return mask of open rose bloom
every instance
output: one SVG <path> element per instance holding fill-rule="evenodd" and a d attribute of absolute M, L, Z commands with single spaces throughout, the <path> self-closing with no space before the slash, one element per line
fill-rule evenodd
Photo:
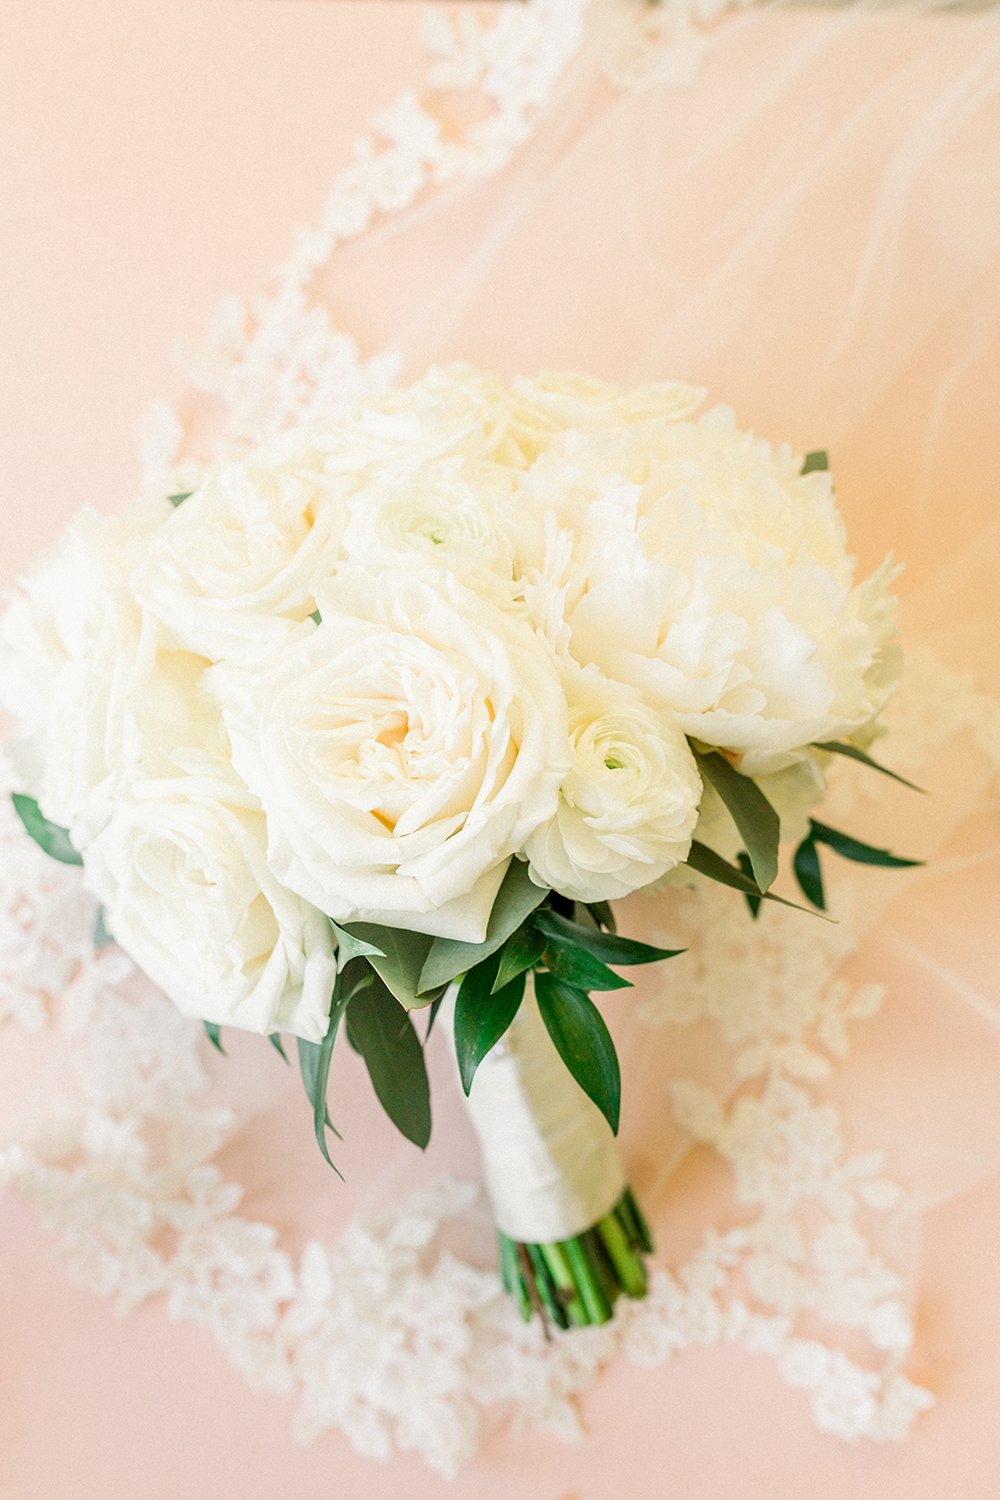
<path fill-rule="evenodd" d="M 461 365 L 433 371 L 412 388 L 363 401 L 333 421 L 216 466 L 187 497 L 149 496 L 113 519 L 84 514 L 30 575 L 2 621 L 0 690 L 27 731 L 19 762 L 44 818 L 68 830 L 112 933 L 185 1013 L 263 1032 L 287 1030 L 315 1043 L 324 1037 L 337 961 L 333 926 L 360 921 L 480 945 L 511 860 L 524 861 L 533 884 L 579 903 L 601 903 L 667 878 L 687 860 L 693 837 L 730 860 L 742 837 L 700 768 L 713 747 L 764 791 L 790 836 L 801 836 L 807 808 L 823 794 L 824 742 L 866 744 L 900 673 L 891 564 L 855 585 L 828 474 L 746 432 L 721 407 L 696 417 L 705 393 L 677 382 L 628 391 L 572 376 L 501 382 Z"/>

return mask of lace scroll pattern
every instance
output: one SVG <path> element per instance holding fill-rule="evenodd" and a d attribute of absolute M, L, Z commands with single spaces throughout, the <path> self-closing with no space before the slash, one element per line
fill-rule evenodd
<path fill-rule="evenodd" d="M 776 909 L 767 923 L 734 925 L 728 893 L 704 889 L 688 904 L 685 938 L 695 949 L 692 983 L 647 1002 L 647 1021 L 659 1026 L 712 1021 L 721 1047 L 735 1051 L 737 1086 L 724 1098 L 690 1078 L 673 1081 L 673 1107 L 679 1123 L 728 1162 L 744 1221 L 720 1233 L 709 1229 L 699 1250 L 679 1267 L 655 1270 L 646 1302 L 623 1302 L 612 1324 L 544 1340 L 537 1324 L 523 1326 L 493 1271 L 469 1264 L 436 1244 L 441 1225 L 469 1210 L 477 1188 L 446 1179 L 395 1204 L 369 1223 L 353 1222 L 333 1245 L 309 1244 L 297 1263 L 281 1246 L 276 1228 L 239 1217 L 240 1185 L 225 1181 L 214 1159 L 238 1125 L 230 1112 L 205 1105 L 204 1040 L 114 946 L 93 949 L 94 908 L 74 869 L 55 865 L 26 840 L 4 796 L 0 808 L 0 993 L 10 1025 L 50 1026 L 70 1046 L 76 1082 L 7 1140 L 0 1152 L 0 1180 L 39 1204 L 74 1281 L 127 1309 L 162 1295 L 169 1315 L 209 1327 L 254 1389 L 299 1395 L 295 1432 L 302 1441 L 335 1427 L 372 1458 L 415 1449 L 439 1472 L 452 1476 L 505 1415 L 571 1439 L 582 1433 L 573 1398 L 617 1355 L 653 1367 L 693 1346 L 731 1342 L 774 1357 L 786 1382 L 806 1392 L 819 1428 L 844 1438 L 901 1439 L 932 1397 L 900 1372 L 914 1335 L 900 1277 L 874 1251 L 865 1225 L 894 1210 L 902 1195 L 879 1151 L 847 1152 L 840 1112 L 815 1089 L 883 996 L 877 983 L 850 988 L 835 971 L 860 938 L 847 879 L 835 891 L 841 924 L 829 927 Z M 1000 707 L 926 657 L 916 663 L 894 713 L 894 748 L 914 771 L 927 749 L 968 728 L 1000 771 Z M 843 1328 L 863 1334 L 875 1356 L 865 1364 L 835 1345 Z M 843 796 L 855 772 L 844 766 Z M 939 709 L 948 684 L 946 724 Z"/>
<path fill-rule="evenodd" d="M 276 271 L 273 292 L 249 305 L 232 295 L 219 303 L 203 346 L 179 345 L 178 362 L 199 389 L 221 398 L 226 417 L 216 445 L 216 457 L 235 455 L 292 427 L 317 423 L 357 398 L 390 388 L 399 372 L 400 357 L 389 349 L 364 358 L 354 336 L 335 326 L 327 309 L 310 300 L 312 283 L 340 245 L 361 235 L 382 217 L 409 208 L 429 188 L 495 173 L 508 164 L 531 133 L 569 65 L 583 45 L 588 12 L 610 82 L 621 89 L 690 84 L 710 41 L 709 27 L 725 11 L 746 0 L 666 0 L 654 7 L 630 0 L 510 0 L 486 22 L 470 9 L 453 14 L 428 11 L 423 38 L 433 59 L 422 96 L 408 89 L 376 117 L 372 130 L 355 142 L 355 160 L 335 179 L 317 224 L 297 230 L 291 254 Z M 181 458 L 185 431 L 170 405 L 156 400 L 141 418 L 139 433 L 145 482 L 185 489 L 198 482 L 198 466 Z M 451 92 L 477 93 L 492 109 L 458 135 L 450 134 L 434 110 L 436 98 Z"/>

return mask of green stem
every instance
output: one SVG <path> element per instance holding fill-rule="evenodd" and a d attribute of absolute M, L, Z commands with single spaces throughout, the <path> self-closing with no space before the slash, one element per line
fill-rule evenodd
<path fill-rule="evenodd" d="M 498 1231 L 501 1270 L 505 1286 L 514 1299 L 525 1322 L 536 1312 L 540 1315 L 548 1338 L 550 1320 L 562 1329 L 603 1324 L 611 1318 L 615 1302 L 622 1292 L 635 1299 L 646 1296 L 647 1280 L 642 1255 L 651 1252 L 652 1246 L 648 1226 L 628 1188 L 610 1212 L 594 1225 L 566 1241 L 542 1243 L 517 1242 Z"/>

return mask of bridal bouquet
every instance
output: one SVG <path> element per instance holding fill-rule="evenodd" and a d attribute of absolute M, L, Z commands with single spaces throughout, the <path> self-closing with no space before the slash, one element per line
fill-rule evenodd
<path fill-rule="evenodd" d="M 422 1147 L 432 1128 L 423 1044 L 441 1004 L 480 1141 L 500 1232 L 502 1273 L 527 1317 L 534 1308 L 562 1326 L 605 1320 L 620 1290 L 642 1296 L 648 1234 L 614 1149 L 621 1087 L 613 1043 L 591 993 L 629 984 L 616 970 L 673 956 L 618 936 L 609 902 L 660 882 L 723 881 L 757 908 L 773 894 L 781 839 L 795 841 L 794 871 L 811 908 L 824 908 L 818 845 L 869 863 L 908 864 L 811 819 L 832 754 L 864 761 L 901 668 L 890 562 L 856 585 L 823 454 L 798 457 L 737 429 L 727 408 L 694 417 L 705 393 L 679 382 L 624 390 L 571 375 L 502 383 L 465 366 L 434 370 L 412 388 L 364 400 L 328 422 L 209 468 L 193 492 L 147 495 L 113 518 L 85 511 L 31 573 L 0 624 L 0 691 L 27 731 L 12 749 L 25 790 L 14 798 L 25 827 L 51 855 L 80 864 L 107 933 L 218 1043 L 222 1024 L 296 1039 L 320 1147 L 328 1154 L 327 1077 L 338 1031 L 363 1055 L 379 1098 L 402 1132 Z M 421 1037 L 409 1014 L 425 1007 L 430 1013 Z"/>

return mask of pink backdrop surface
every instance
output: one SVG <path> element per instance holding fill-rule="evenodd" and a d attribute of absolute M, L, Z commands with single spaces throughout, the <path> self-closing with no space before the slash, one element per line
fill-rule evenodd
<path fill-rule="evenodd" d="M 315 218 L 326 188 L 374 111 L 424 75 L 419 5 L 380 0 L 95 0 L 84 9 L 63 0 L 8 0 L 2 25 L 3 261 L 2 574 L 10 581 L 83 503 L 113 510 L 136 484 L 134 424 L 151 397 L 189 400 L 169 355 L 175 338 L 198 339 L 219 296 L 254 292 L 287 249 L 292 226 Z M 995 1412 L 1000 1385 L 1000 1182 L 978 1164 L 979 1185 L 927 1213 L 917 1267 L 917 1349 L 906 1370 L 939 1398 L 905 1445 L 846 1444 L 816 1432 L 801 1394 L 786 1389 L 771 1363 L 731 1348 L 694 1351 L 655 1371 L 616 1365 L 581 1399 L 589 1436 L 573 1447 L 543 1435 L 497 1435 L 451 1486 L 412 1456 L 377 1465 L 334 1434 L 301 1449 L 291 1439 L 292 1402 L 250 1392 L 205 1330 L 170 1322 L 156 1301 L 119 1321 L 104 1302 L 70 1286 L 35 1211 L 9 1194 L 1 1200 L 0 1496 L 5 1500 L 134 1500 L 346 1497 L 559 1500 L 676 1496 L 697 1500 L 993 1498 L 1000 1441 Z M 670 330 L 658 353 L 641 329 L 629 346 L 627 308 L 590 324 L 579 313 L 616 264 L 629 212 L 595 221 L 589 255 L 567 262 L 560 297 L 540 296 L 529 334 L 514 336 L 513 308 L 531 288 L 552 284 L 536 253 L 577 229 L 546 221 L 546 198 L 518 245 L 517 276 L 464 286 L 456 247 L 496 210 L 477 188 L 453 193 L 445 213 L 390 225 L 334 265 L 323 295 L 372 346 L 400 346 L 412 375 L 430 358 L 465 356 L 503 370 L 554 361 L 635 379 L 677 374 L 708 382 L 751 424 L 803 447 L 842 443 L 841 496 L 853 545 L 869 568 L 901 533 L 910 565 L 904 588 L 906 626 L 954 661 L 996 669 L 996 485 L 987 465 L 998 384 L 996 226 L 980 142 L 960 141 L 948 190 L 926 204 L 926 252 L 897 267 L 901 309 L 940 302 L 940 313 L 889 379 L 864 345 L 854 366 L 864 411 L 791 369 L 796 254 L 737 284 L 723 240 L 747 227 L 718 216 L 715 303 L 730 306 L 751 287 L 741 326 L 760 354 L 733 370 L 725 344 L 686 332 L 679 289 L 633 278 L 620 293 Z M 995 1026 L 964 1013 L 961 1045 L 944 1058 L 937 1047 L 948 988 L 912 966 L 913 944 L 929 934 L 950 981 L 995 997 L 995 891 L 983 879 L 1000 844 L 996 806 L 955 832 L 947 855 L 971 860 L 977 876 L 912 892 L 864 953 L 912 1004 L 906 1069 L 890 1055 L 894 1032 L 874 1033 L 866 1066 L 872 1089 L 900 1088 L 900 1150 L 936 1095 L 982 1094 L 987 1122 L 1000 1065 Z M 290 1246 L 338 1221 L 334 1187 L 312 1150 L 304 1112 L 286 1089 L 226 1154 L 225 1169 L 252 1187 L 242 1212 L 280 1224 Z M 638 105 L 648 142 L 689 136 L 696 153 L 707 121 L 771 48 L 806 46 L 810 21 L 777 17 L 777 32 L 735 31 L 711 57 L 703 91 Z M 946 67 L 955 30 L 935 20 L 936 38 L 899 27 L 872 31 L 862 67 L 849 49 L 823 77 L 821 112 L 911 50 L 915 68 Z M 47 1083 L 44 1042 L 12 1041 L 0 1062 L 7 1112 Z M 508 171 L 511 192 L 554 170 L 570 199 L 583 164 L 545 138 Z M 642 224 L 642 234 L 680 267 L 695 194 L 691 188 Z M 827 221 L 790 214 L 781 231 L 804 258 L 833 232 L 852 245 L 852 207 L 842 197 Z M 636 118 L 612 110 L 585 164 L 618 159 Z M 960 199 L 969 209 L 950 262 L 937 263 L 942 217 Z M 683 1184 L 659 1233 L 666 1252 L 686 1247 Z M 250 1042 L 234 1046 L 235 1090 L 252 1070 Z M 705 173 L 698 190 L 730 205 L 730 183 Z M 947 403 L 925 372 L 952 371 Z M 857 204 L 857 237 L 863 241 L 872 206 Z M 794 150 L 783 162 L 760 156 L 795 181 Z M 585 107 L 571 91 L 560 101 L 568 116 Z M 755 100 L 761 134 L 771 129 L 766 106 Z M 436 291 L 455 272 L 459 294 Z M 961 343 L 973 323 L 984 338 Z"/>

